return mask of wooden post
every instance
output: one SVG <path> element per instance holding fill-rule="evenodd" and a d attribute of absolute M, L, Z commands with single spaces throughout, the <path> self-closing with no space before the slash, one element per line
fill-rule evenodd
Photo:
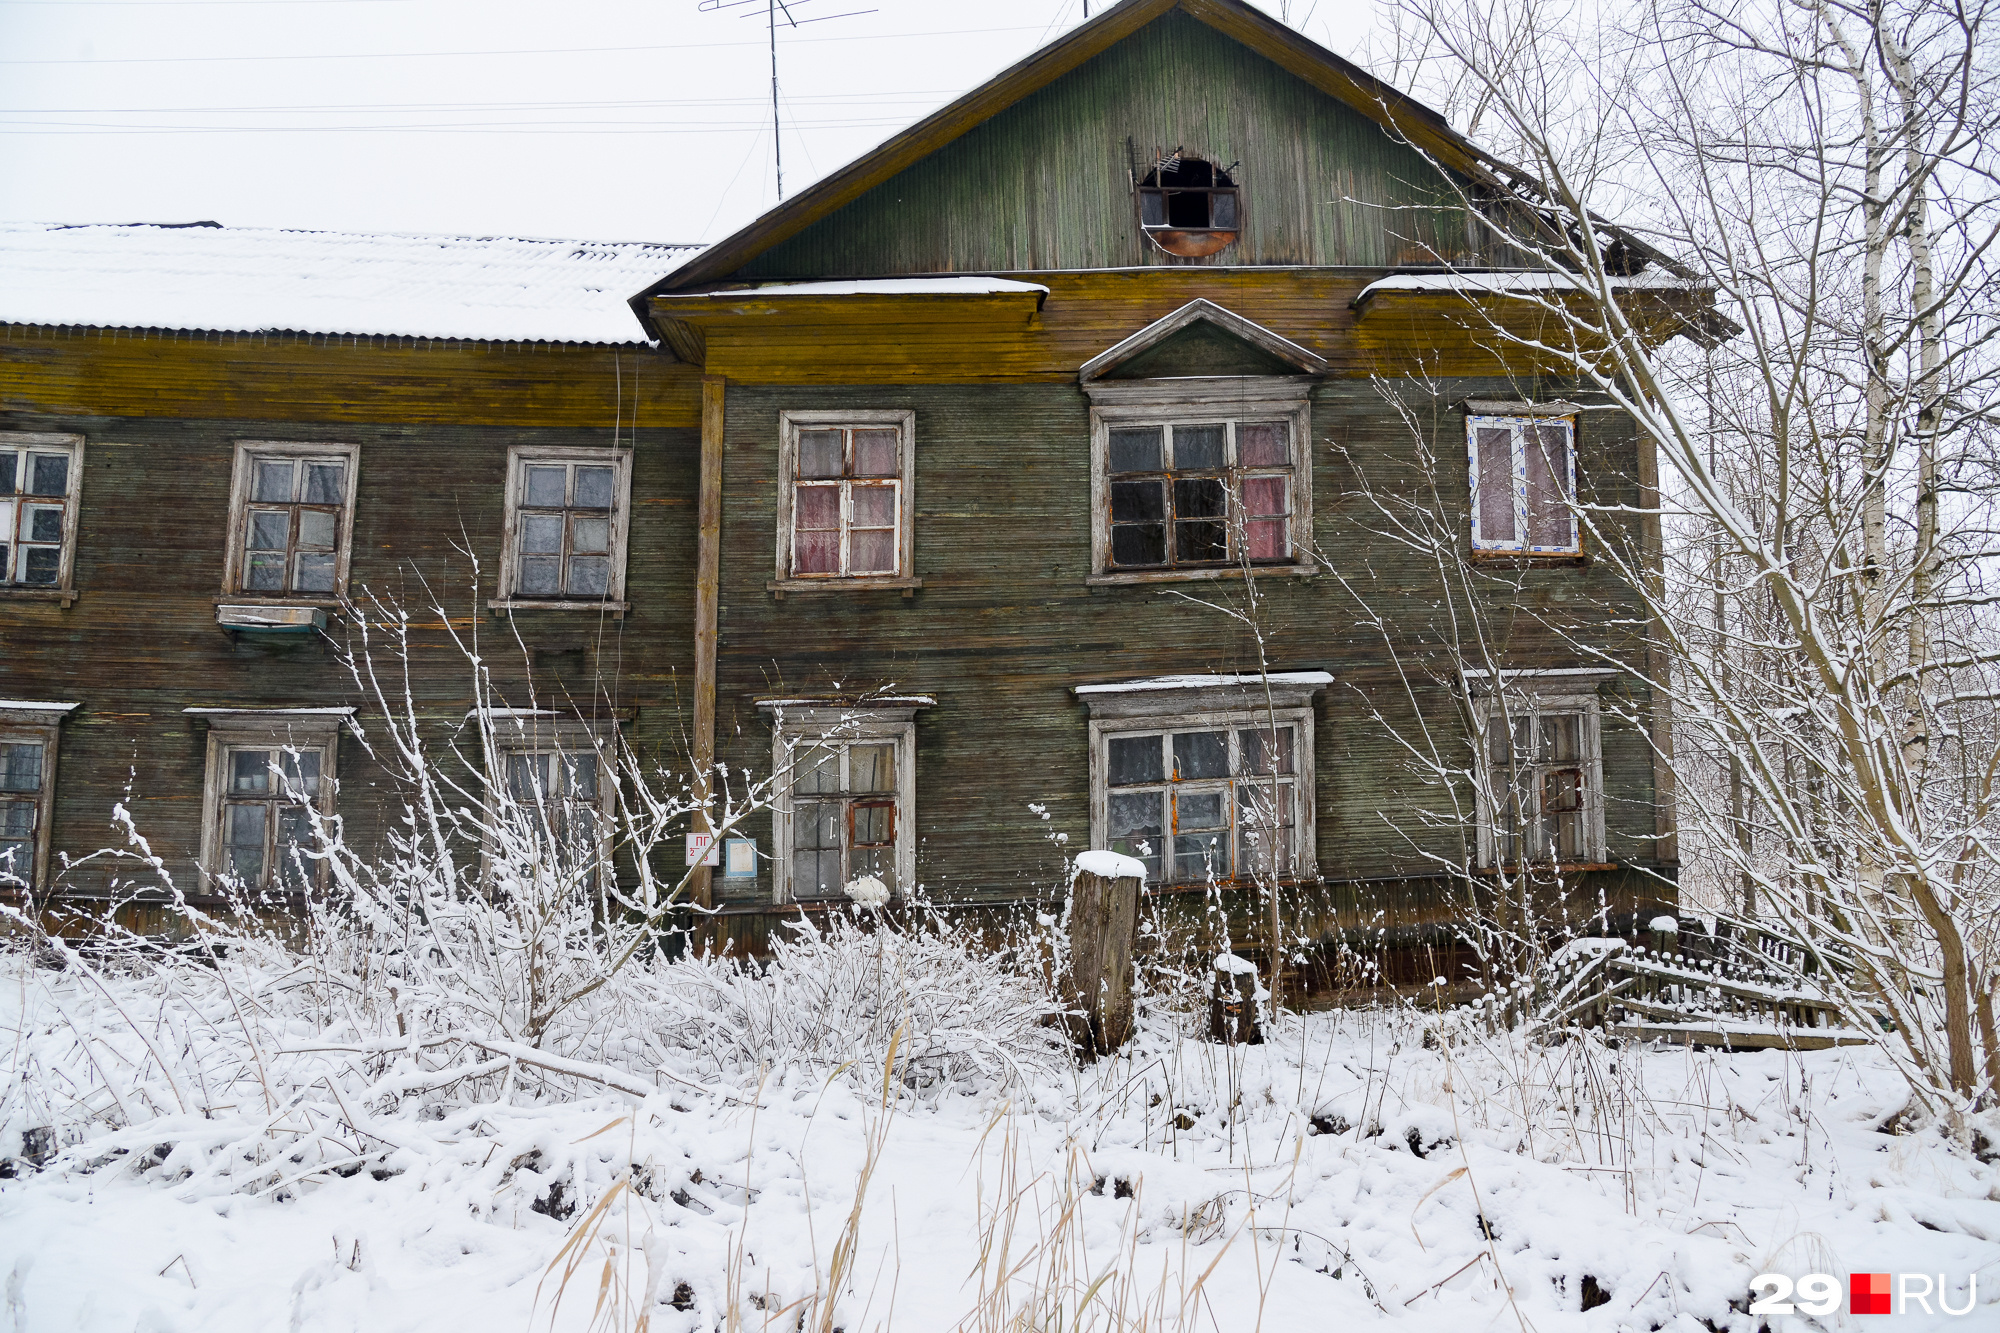
<path fill-rule="evenodd" d="M 1262 1040 L 1256 1001 L 1258 986 L 1256 965 L 1233 954 L 1217 955 L 1211 981 L 1209 1039 L 1228 1044 L 1259 1044 Z"/>
<path fill-rule="evenodd" d="M 1107 1054 L 1120 1049 L 1131 1036 L 1133 1024 L 1132 957 L 1136 942 L 1138 897 L 1141 881 L 1138 876 L 1111 877 L 1079 869 L 1072 879 L 1069 924 L 1070 965 L 1065 997 L 1072 1010 L 1081 1011 L 1070 1019 L 1071 1035 L 1078 1049 L 1086 1055 Z"/>
<path fill-rule="evenodd" d="M 723 440 L 726 382 L 720 375 L 702 377 L 701 449 L 699 458 L 694 633 L 694 690 L 691 745 L 695 795 L 708 796 L 715 756 L 720 540 L 722 509 Z M 699 867 L 692 872 L 689 896 L 701 907 L 714 905 L 710 869 Z M 696 816 L 695 832 L 712 832 L 704 812 Z"/>

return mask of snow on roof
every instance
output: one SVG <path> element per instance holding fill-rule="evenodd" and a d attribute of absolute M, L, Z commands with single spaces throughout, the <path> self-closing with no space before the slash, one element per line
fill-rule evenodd
<path fill-rule="evenodd" d="M 0 323 L 244 332 L 274 331 L 506 341 L 639 344 L 647 338 L 626 300 L 679 264 L 697 247 L 665 244 L 414 234 L 374 234 L 189 225 L 75 225 L 0 222 Z"/>
<path fill-rule="evenodd" d="M 1392 291 L 1512 293 L 1557 290 L 1588 290 L 1577 275 L 1545 271 L 1499 271 L 1453 272 L 1395 275 L 1371 282 L 1352 301 L 1357 306 L 1375 294 Z M 1650 268 L 1634 275 L 1609 277 L 1613 289 L 1695 289 L 1698 285 L 1660 268 Z"/>
<path fill-rule="evenodd" d="M 1295 672 L 1273 672 L 1266 676 L 1258 674 L 1188 675 L 1165 676 L 1117 683 L 1076 686 L 1073 692 L 1078 695 L 1089 695 L 1161 690 L 1193 689 L 1261 684 L 1266 680 L 1273 684 L 1328 685 L 1334 678 L 1325 671 L 1299 671 Z"/>
<path fill-rule="evenodd" d="M 20 700 L 8 700 L 0 699 L 0 710 L 9 710 L 59 712 L 67 713 L 79 707 L 78 703 L 71 702 L 67 703 Z"/>
<path fill-rule="evenodd" d="M 827 281 L 769 284 L 747 289 L 725 290 L 701 295 L 724 299 L 753 296 L 949 295 L 1047 294 L 1049 289 L 1042 285 L 1001 278 L 946 277 Z"/>

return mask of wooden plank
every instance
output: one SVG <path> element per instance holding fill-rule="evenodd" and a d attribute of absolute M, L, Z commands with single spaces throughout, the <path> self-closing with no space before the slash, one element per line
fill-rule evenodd
<path fill-rule="evenodd" d="M 48 415 L 526 427 L 692 427 L 698 424 L 698 370 L 644 345 L 618 348 L 560 344 L 505 344 L 288 335 L 209 334 L 16 326 L 0 327 L 0 410 Z"/>
<path fill-rule="evenodd" d="M 1607 1027 L 1606 1031 L 1612 1035 L 1635 1040 L 1661 1040 L 1677 1044 L 1728 1049 L 1762 1049 L 1821 1050 L 1871 1044 L 1873 1039 L 1862 1033 L 1821 1029 L 1796 1029 L 1785 1032 L 1772 1032 L 1736 1030 L 1724 1025 L 1709 1026 L 1640 1024 L 1620 1024 Z"/>
<path fill-rule="evenodd" d="M 716 672 L 722 521 L 723 449 L 727 381 L 711 374 L 702 379 L 702 437 L 699 469 L 693 635 L 695 651 L 691 746 L 695 796 L 709 797 L 715 756 Z M 712 870 L 698 866 L 691 876 L 690 891 L 694 901 L 704 907 L 713 905 Z M 705 811 L 696 813 L 696 831 L 712 831 Z"/>
<path fill-rule="evenodd" d="M 703 332 L 708 370 L 741 384 L 802 385 L 1074 382 L 1079 367 L 1111 346 L 1197 299 L 1207 299 L 1276 333 L 1327 361 L 1331 376 L 1560 374 L 1567 368 L 1552 355 L 1539 367 L 1518 341 L 1549 335 L 1557 320 L 1520 301 L 1470 301 L 1453 294 L 1419 294 L 1417 299 L 1372 300 L 1359 312 L 1351 303 L 1382 270 L 1301 269 L 1245 270 L 1182 268 L 1089 272 L 1043 272 L 1013 275 L 1050 288 L 1039 313 L 1028 312 L 1025 298 L 896 296 L 822 298 L 733 295 L 656 299 L 654 308 Z M 1651 310 L 1649 326 L 1663 336 L 1671 331 L 1668 311 Z M 1495 333 L 1489 317 L 1509 331 Z"/>

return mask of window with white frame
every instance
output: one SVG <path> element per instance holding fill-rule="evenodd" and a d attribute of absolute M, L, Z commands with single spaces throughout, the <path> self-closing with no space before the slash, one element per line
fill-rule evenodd
<path fill-rule="evenodd" d="M 1532 865 L 1577 866 L 1602 864 L 1606 858 L 1598 701 L 1594 695 L 1510 690 L 1480 700 L 1479 792 L 1481 860 L 1488 867 Z"/>
<path fill-rule="evenodd" d="M 630 452 L 623 450 L 586 448 L 516 448 L 510 449 L 503 559 L 501 603 L 601 609 L 608 603 L 623 608 L 626 546 L 630 498 Z"/>
<path fill-rule="evenodd" d="M 358 446 L 339 444 L 240 441 L 237 445 L 232 491 L 232 532 L 225 579 L 228 593 L 275 599 L 330 600 L 345 595 L 350 561 L 352 524 L 359 455 Z"/>
<path fill-rule="evenodd" d="M 203 863 L 211 875 L 230 879 L 249 891 L 297 895 L 325 884 L 325 869 L 315 816 L 321 825 L 334 814 L 338 730 L 352 710 L 336 709 L 262 710 L 189 709 L 209 724 Z"/>
<path fill-rule="evenodd" d="M 0 704 L 0 889 L 42 889 L 48 882 L 51 828 L 54 806 L 57 741 L 61 719 L 77 706 L 73 704 L 43 704 L 23 701 Z"/>
<path fill-rule="evenodd" d="M 1188 686 L 1185 678 L 1079 688 L 1077 694 L 1090 706 L 1092 844 L 1132 856 L 1146 865 L 1149 882 L 1166 884 L 1303 879 L 1313 875 L 1313 719 L 1309 698 L 1330 679 L 1320 672 L 1274 676 L 1268 703 L 1253 677 L 1215 677 L 1210 685 Z"/>
<path fill-rule="evenodd" d="M 73 587 L 73 562 L 82 472 L 82 436 L 25 432 L 0 432 L 0 588 L 59 592 Z"/>
<path fill-rule="evenodd" d="M 1523 406 L 1490 414 L 1471 410 L 1466 418 L 1471 501 L 1472 546 L 1477 551 L 1556 556 L 1581 554 L 1580 528 L 1573 508 L 1576 495 L 1575 420 L 1573 408 Z"/>
<path fill-rule="evenodd" d="M 822 412 L 788 411 L 781 414 L 780 471 L 777 577 L 781 587 L 907 580 L 913 575 L 911 506 L 914 414 L 906 411 Z"/>
<path fill-rule="evenodd" d="M 495 826 L 487 848 L 488 859 L 504 856 L 538 864 L 550 861 L 588 890 L 599 886 L 599 874 L 611 863 L 615 730 L 576 719 L 559 719 L 548 713 L 496 710 L 490 720 L 492 778 L 498 798 L 494 807 Z M 502 836 L 511 844 L 503 849 L 496 842 Z"/>
<path fill-rule="evenodd" d="M 914 874 L 914 706 L 798 706 L 762 705 L 774 712 L 774 759 L 780 795 L 775 818 L 774 893 L 778 901 L 810 901 L 842 897 L 848 884 L 867 875 L 878 879 L 895 895 L 906 893 Z"/>
<path fill-rule="evenodd" d="M 1151 383 L 1092 384 L 1093 397 L 1094 575 L 1108 579 L 1211 575 L 1242 567 L 1297 568 L 1310 542 L 1309 415 L 1297 384 L 1283 384 L 1274 394 L 1242 387 L 1213 401 L 1162 399 L 1163 390 Z"/>

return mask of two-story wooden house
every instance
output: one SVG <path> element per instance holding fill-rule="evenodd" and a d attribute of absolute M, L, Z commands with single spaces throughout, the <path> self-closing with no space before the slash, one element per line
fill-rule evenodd
<path fill-rule="evenodd" d="M 707 248 L 155 227 L 0 228 L 0 837 L 18 876 L 55 895 L 103 894 L 114 866 L 64 863 L 122 838 L 115 804 L 194 889 L 215 873 L 282 877 L 288 801 L 304 790 L 365 840 L 386 816 L 374 769 L 352 734 L 346 599 L 382 595 L 480 638 L 498 690 L 554 709 L 566 726 L 761 774 L 837 714 L 841 739 L 797 769 L 700 895 L 746 943 L 864 873 L 947 900 L 1003 904 L 1056 891 L 1062 854 L 1044 835 L 1141 856 L 1162 895 L 1281 878 L 1317 940 L 1446 941 L 1489 867 L 1545 862 L 1595 910 L 1624 915 L 1670 899 L 1674 858 L 1662 712 L 1634 674 L 1650 650 L 1640 602 L 1593 554 L 1594 539 L 1648 551 L 1652 459 L 1626 423 L 1494 328 L 1534 317 L 1506 288 L 1547 280 L 1503 234 L 1538 223 L 1500 168 L 1430 111 L 1237 0 L 1125 0 L 726 239 Z M 1477 800 L 1482 713 L 1510 688 L 1533 721 L 1501 759 L 1528 773 L 1518 807 Z M 465 724 L 470 674 L 436 623 L 410 664 L 416 699 L 443 734 Z M 1683 298 L 1659 283 L 1664 337 Z"/>

